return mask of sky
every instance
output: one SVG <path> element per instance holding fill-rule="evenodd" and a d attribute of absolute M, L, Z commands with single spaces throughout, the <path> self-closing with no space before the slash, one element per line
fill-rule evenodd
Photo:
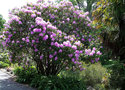
<path fill-rule="evenodd" d="M 34 2 L 34 3 L 38 1 L 36 0 L 0 0 L 0 13 L 7 22 L 8 20 L 8 16 L 9 10 L 11 10 L 16 7 L 20 7 L 24 5 L 26 5 L 27 2 Z M 51 0 L 53 1 L 55 0 Z M 48 0 L 46 0 L 46 1 L 47 1 Z"/>

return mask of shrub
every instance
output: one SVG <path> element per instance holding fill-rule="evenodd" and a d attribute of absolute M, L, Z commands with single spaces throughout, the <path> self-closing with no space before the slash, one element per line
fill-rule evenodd
<path fill-rule="evenodd" d="M 40 75 L 36 77 L 32 80 L 31 85 L 31 86 L 39 88 L 37 89 L 40 90 L 86 90 L 84 85 L 83 82 L 80 81 L 76 79 L 72 78 L 60 78 L 56 76 L 50 76 L 46 77 L 48 76 L 42 76 Z"/>
<path fill-rule="evenodd" d="M 10 65 L 4 62 L 0 61 L 0 68 L 4 68 L 9 66 Z"/>
<path fill-rule="evenodd" d="M 37 4 L 29 3 L 22 7 L 17 9 L 13 9 L 11 13 L 10 14 L 10 18 L 9 23 L 5 24 L 6 28 L 5 32 L 3 32 L 6 37 L 5 42 L 6 45 L 9 50 L 11 57 L 11 61 L 16 61 L 21 60 L 25 56 L 30 57 L 30 61 L 31 60 L 35 61 L 37 65 L 37 69 L 41 74 L 49 76 L 50 75 L 57 75 L 62 69 L 70 64 L 70 65 L 74 65 L 74 66 L 79 64 L 80 57 L 82 54 L 84 50 L 85 47 L 86 49 L 89 45 L 91 40 L 95 39 L 89 34 L 94 31 L 91 26 L 91 21 L 88 16 L 88 12 L 83 13 L 85 12 L 80 11 L 77 7 L 73 7 L 72 3 L 70 2 L 62 1 L 57 5 L 53 4 L 41 3 L 35 3 Z"/>
<path fill-rule="evenodd" d="M 9 57 L 9 56 L 7 52 L 8 51 L 4 51 L 0 53 L 0 59 L 2 62 L 6 62 L 4 63 L 10 64 Z"/>
<path fill-rule="evenodd" d="M 36 68 L 32 66 L 28 67 L 23 67 L 19 66 L 14 69 L 14 74 L 17 76 L 16 81 L 22 83 L 30 83 L 35 76 L 37 75 L 37 72 Z"/>
<path fill-rule="evenodd" d="M 102 66 L 100 65 L 102 64 L 96 63 L 94 64 L 89 65 L 91 66 L 86 67 L 86 69 L 81 73 L 81 77 L 83 77 L 84 81 L 85 79 L 86 84 L 92 86 L 96 86 L 97 84 L 100 85 L 98 84 L 102 85 L 102 83 L 105 87 L 108 86 L 109 86 L 109 76 L 110 76 L 108 72 L 107 74 L 107 69 Z"/>
<path fill-rule="evenodd" d="M 59 77 L 67 78 L 71 77 L 84 82 L 84 86 L 85 84 L 88 88 L 91 87 L 92 87 L 97 90 L 102 90 L 109 89 L 110 81 L 109 83 L 110 74 L 109 74 L 107 69 L 103 67 L 100 63 L 88 64 L 87 64 L 83 62 L 82 63 L 82 68 L 84 68 L 84 69 L 83 71 L 77 70 L 73 71 L 73 69 L 70 69 L 66 71 L 61 71 L 59 75 Z"/>

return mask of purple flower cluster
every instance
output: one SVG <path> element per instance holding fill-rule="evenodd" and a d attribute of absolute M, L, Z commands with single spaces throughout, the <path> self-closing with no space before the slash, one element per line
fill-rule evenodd
<path fill-rule="evenodd" d="M 98 51 L 94 46 L 92 50 L 90 49 L 85 49 L 85 53 L 86 57 L 90 58 L 92 63 L 94 63 L 94 59 L 96 62 L 99 60 L 99 56 L 103 54 L 99 51 Z"/>
<path fill-rule="evenodd" d="M 37 28 L 36 28 L 32 31 L 35 32 L 41 32 L 41 29 Z"/>
<path fill-rule="evenodd" d="M 92 50 L 90 49 L 85 49 L 85 55 L 93 56 L 94 54 L 98 55 L 102 55 L 103 54 L 99 51 L 96 52 L 96 48 L 94 46 Z"/>

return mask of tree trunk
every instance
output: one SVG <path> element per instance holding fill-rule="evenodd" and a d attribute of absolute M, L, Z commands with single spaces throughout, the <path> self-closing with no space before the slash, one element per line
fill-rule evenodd
<path fill-rule="evenodd" d="M 45 72 L 43 64 L 41 60 L 39 59 L 35 59 L 34 61 L 36 62 L 37 66 L 37 70 L 39 74 L 45 75 Z"/>

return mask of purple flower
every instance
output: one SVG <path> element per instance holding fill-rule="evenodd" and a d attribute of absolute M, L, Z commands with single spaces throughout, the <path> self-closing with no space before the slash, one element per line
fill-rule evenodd
<path fill-rule="evenodd" d="M 90 54 L 89 52 L 89 56 L 93 56 L 93 55 L 92 51 Z"/>
<path fill-rule="evenodd" d="M 85 16 L 89 14 L 89 12 L 85 12 L 84 14 Z"/>
<path fill-rule="evenodd" d="M 55 57 L 55 62 L 58 58 L 59 57 Z"/>
<path fill-rule="evenodd" d="M 36 52 L 39 50 L 37 49 L 33 50 Z"/>
<path fill-rule="evenodd" d="M 74 38 L 70 38 L 70 41 L 74 41 Z"/>
<path fill-rule="evenodd" d="M 7 38 L 11 38 L 12 36 L 12 34 L 11 34 L 7 36 L 9 37 Z"/>
<path fill-rule="evenodd" d="M 41 32 L 41 29 L 36 28 L 32 30 L 35 32 Z"/>
<path fill-rule="evenodd" d="M 88 27 L 90 27 L 90 24 L 87 24 Z"/>
<path fill-rule="evenodd" d="M 20 21 L 17 23 L 22 24 L 22 22 Z"/>
<path fill-rule="evenodd" d="M 34 28 L 34 25 L 31 25 L 31 28 Z"/>
<path fill-rule="evenodd" d="M 54 45 L 54 42 L 51 42 L 51 45 Z"/>
<path fill-rule="evenodd" d="M 71 54 L 67 55 L 71 58 L 73 55 L 74 54 Z"/>
<path fill-rule="evenodd" d="M 85 55 L 89 55 L 91 51 L 91 49 L 85 49 Z"/>
<path fill-rule="evenodd" d="M 91 63 L 94 63 L 94 60 L 91 60 Z"/>
<path fill-rule="evenodd" d="M 69 18 L 65 19 L 68 21 L 71 19 Z"/>
<path fill-rule="evenodd" d="M 57 29 L 55 26 L 49 25 L 48 24 L 47 28 L 52 29 Z"/>
<path fill-rule="evenodd" d="M 31 30 L 31 34 L 34 34 L 33 30 L 32 32 Z"/>
<path fill-rule="evenodd" d="M 53 55 L 51 54 L 50 53 L 49 58 L 53 58 Z"/>
<path fill-rule="evenodd" d="M 80 40 L 85 41 L 85 39 L 83 38 Z"/>
<path fill-rule="evenodd" d="M 78 47 L 74 45 L 73 44 L 72 49 L 76 50 L 77 48 Z"/>
<path fill-rule="evenodd" d="M 46 27 L 43 27 L 43 30 L 46 31 Z"/>
<path fill-rule="evenodd" d="M 81 53 L 83 53 L 82 49 L 80 52 Z"/>
<path fill-rule="evenodd" d="M 36 14 L 31 14 L 32 19 L 33 18 L 36 17 Z"/>
<path fill-rule="evenodd" d="M 88 39 L 89 43 L 91 40 L 92 39 Z"/>
<path fill-rule="evenodd" d="M 76 59 L 72 58 L 72 62 L 75 62 L 75 60 Z"/>
<path fill-rule="evenodd" d="M 16 43 L 20 43 L 20 41 L 16 41 Z"/>
<path fill-rule="evenodd" d="M 42 33 L 46 33 L 45 29 L 44 31 L 43 29 Z"/>
<path fill-rule="evenodd" d="M 73 20 L 73 24 L 76 24 L 75 20 L 74 22 Z"/>
<path fill-rule="evenodd" d="M 57 51 L 55 51 L 54 54 L 55 56 L 57 53 Z"/>
<path fill-rule="evenodd" d="M 95 54 L 95 51 L 93 49 L 91 53 Z"/>
<path fill-rule="evenodd" d="M 45 41 L 48 39 L 48 35 L 45 35 L 43 38 L 44 42 Z"/>
<path fill-rule="evenodd" d="M 22 47 L 22 45 L 19 46 Z"/>
<path fill-rule="evenodd" d="M 75 54 L 75 57 L 78 58 L 79 56 L 79 54 Z"/>
<path fill-rule="evenodd" d="M 99 58 L 95 58 L 95 61 L 98 62 Z"/>
<path fill-rule="evenodd" d="M 94 46 L 93 48 L 94 52 L 96 49 Z"/>
<path fill-rule="evenodd" d="M 85 70 L 85 68 L 80 68 L 80 72 L 81 71 Z"/>
<path fill-rule="evenodd" d="M 12 43 L 16 42 L 14 41 L 13 39 Z"/>
<path fill-rule="evenodd" d="M 63 48 L 63 44 L 58 45 L 62 48 Z"/>
<path fill-rule="evenodd" d="M 47 25 L 47 21 L 46 23 L 42 18 L 38 17 L 34 20 L 36 20 L 36 24 L 44 27 Z"/>
<path fill-rule="evenodd" d="M 38 15 L 41 15 L 41 12 L 37 12 Z"/>
<path fill-rule="evenodd" d="M 26 42 L 30 42 L 29 39 L 26 39 Z"/>
<path fill-rule="evenodd" d="M 60 54 L 62 51 L 62 49 L 60 49 L 59 52 Z"/>
<path fill-rule="evenodd" d="M 22 38 L 23 41 L 25 41 L 25 38 Z"/>
<path fill-rule="evenodd" d="M 55 46 L 58 47 L 59 47 L 59 46 L 58 42 L 55 42 Z"/>
<path fill-rule="evenodd" d="M 36 42 L 34 41 L 36 40 L 32 40 L 32 43 Z"/>
<path fill-rule="evenodd" d="M 62 21 L 62 23 L 65 23 L 65 21 Z"/>
<path fill-rule="evenodd" d="M 80 46 L 81 43 L 82 42 L 78 41 L 73 44 Z"/>
<path fill-rule="evenodd" d="M 43 59 L 43 55 L 42 56 L 41 54 L 40 59 Z"/>
<path fill-rule="evenodd" d="M 103 54 L 99 51 L 95 54 L 100 55 L 101 55 Z"/>
<path fill-rule="evenodd" d="M 38 0 L 37 2 L 42 2 L 42 0 Z"/>
<path fill-rule="evenodd" d="M 39 36 L 43 36 L 42 32 L 41 34 L 40 32 Z"/>
<path fill-rule="evenodd" d="M 75 53 L 79 54 L 80 53 L 79 50 L 76 50 Z"/>
<path fill-rule="evenodd" d="M 63 45 L 67 47 L 71 47 L 71 45 L 70 41 L 65 41 L 64 40 Z"/>

